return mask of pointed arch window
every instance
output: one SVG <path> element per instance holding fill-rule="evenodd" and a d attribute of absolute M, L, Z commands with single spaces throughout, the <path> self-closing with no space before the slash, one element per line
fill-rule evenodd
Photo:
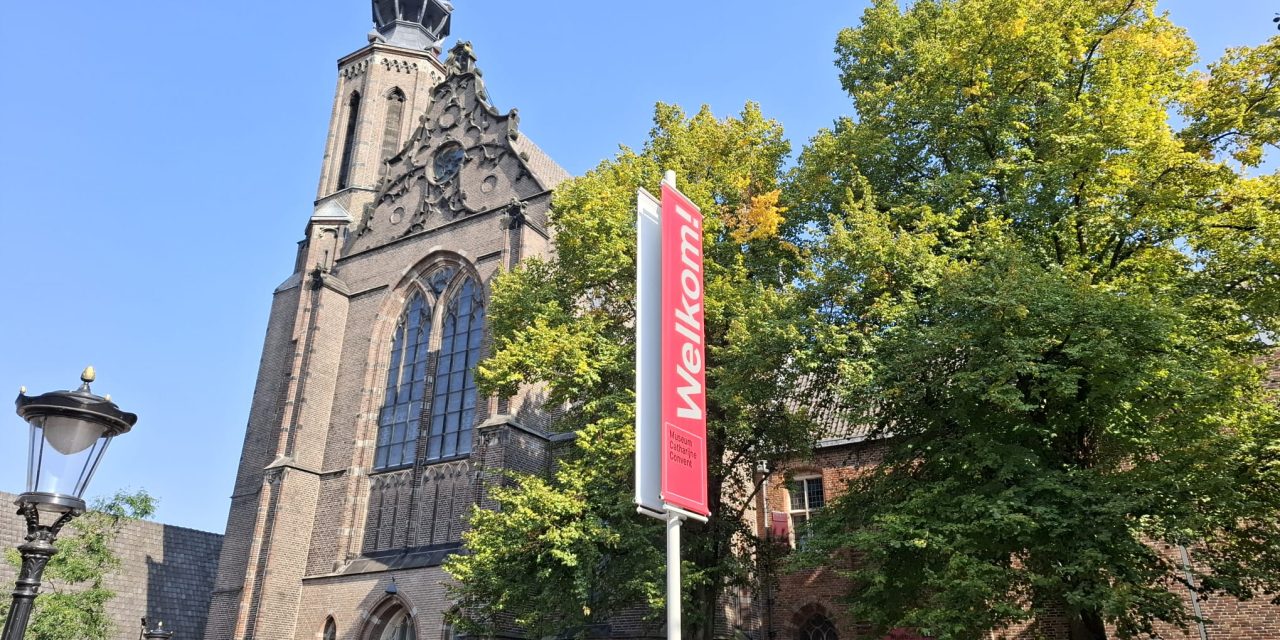
<path fill-rule="evenodd" d="M 337 631 L 336 624 L 332 616 L 331 616 L 326 619 L 322 637 L 323 640 L 337 640 Z"/>
<path fill-rule="evenodd" d="M 439 358 L 437 362 L 431 411 L 427 460 L 471 453 L 471 433 L 476 411 L 476 398 L 475 367 L 480 356 L 484 321 L 484 309 L 482 291 L 474 280 L 467 278 L 455 291 L 444 312 L 442 337 Z"/>
<path fill-rule="evenodd" d="M 840 640 L 834 625 L 827 617 L 819 613 L 812 613 L 796 631 L 795 640 Z"/>
<path fill-rule="evenodd" d="M 419 449 L 419 433 L 426 427 L 425 462 L 469 454 L 472 448 L 472 428 L 476 418 L 477 392 L 474 370 L 481 354 L 484 328 L 483 288 L 475 279 L 452 265 L 434 270 L 410 296 L 393 334 L 383 404 L 378 416 L 378 429 L 373 468 L 378 471 L 414 465 Z M 438 343 L 431 338 L 440 335 Z"/>
<path fill-rule="evenodd" d="M 399 151 L 402 122 L 406 99 L 405 94 L 398 88 L 394 88 L 388 95 L 383 138 L 381 152 L 381 157 L 383 161 L 382 170 L 385 175 L 387 169 L 386 160 L 392 157 Z"/>
<path fill-rule="evenodd" d="M 403 605 L 394 601 L 379 608 L 371 618 L 371 626 L 367 628 L 362 636 L 368 640 L 413 640 L 417 638 L 412 614 Z"/>
<path fill-rule="evenodd" d="M 381 635 L 380 640 L 415 640 L 416 634 L 412 619 L 407 612 L 402 609 L 396 615 L 390 622 Z"/>
<path fill-rule="evenodd" d="M 384 403 L 379 415 L 377 445 L 375 452 L 375 468 L 383 469 L 411 464 L 415 456 L 418 428 L 426 384 L 432 316 L 431 307 L 422 292 L 415 292 L 411 297 L 398 324 L 393 338 L 390 364 L 387 377 Z"/>
<path fill-rule="evenodd" d="M 348 187 L 354 162 L 354 147 L 359 118 L 361 102 L 361 94 L 357 91 L 353 91 L 348 103 L 348 118 L 345 133 L 339 171 L 337 188 L 340 190 Z"/>

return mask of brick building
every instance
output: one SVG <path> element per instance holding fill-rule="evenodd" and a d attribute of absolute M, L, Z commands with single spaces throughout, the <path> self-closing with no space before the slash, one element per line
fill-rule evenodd
<path fill-rule="evenodd" d="M 140 618 L 164 622 L 164 627 L 175 632 L 175 640 L 192 640 L 202 637 L 216 568 L 216 561 L 222 542 L 222 535 L 147 521 L 125 523 L 111 547 L 121 562 L 120 567 L 105 577 L 104 585 L 117 595 L 106 603 L 106 610 L 114 626 L 110 637 L 116 640 L 133 640 L 139 637 Z M 22 543 L 26 533 L 24 519 L 6 513 L 0 520 L 0 548 L 11 549 Z M 0 562 L 0 583 L 11 588 L 17 577 L 17 571 L 8 563 Z M 0 506 L 12 505 L 18 496 L 0 492 Z"/>
<path fill-rule="evenodd" d="M 884 442 L 867 439 L 865 430 L 828 411 L 822 417 L 833 426 L 832 437 L 819 443 L 811 457 L 787 461 L 772 469 L 756 507 L 756 530 L 761 537 L 771 535 L 785 539 L 786 546 L 795 546 L 796 526 L 829 500 L 843 493 L 847 479 L 878 464 L 884 452 Z M 848 618 L 842 599 L 848 592 L 848 582 L 836 573 L 837 566 L 775 575 L 776 587 L 760 594 L 754 607 L 767 640 L 842 640 L 872 638 L 865 627 Z M 1229 597 L 1200 598 L 1194 603 L 1211 623 L 1184 630 L 1168 627 L 1159 630 L 1165 640 L 1280 640 L 1280 606 L 1274 605 L 1264 596 L 1244 603 Z M 989 635 L 992 640 L 1065 640 L 1069 633 L 1064 619 L 1040 619 L 1031 624 Z M 1269 373 L 1263 387 L 1280 392 L 1280 350 L 1267 359 Z M 1169 548 L 1162 550 L 1174 558 L 1180 558 L 1181 549 Z M 1189 589 L 1183 594 L 1189 609 L 1192 605 L 1192 594 Z M 916 637 L 906 633 L 891 638 L 904 640 Z M 1194 562 L 1194 551 L 1187 551 L 1186 561 Z"/>
<path fill-rule="evenodd" d="M 569 176 L 518 130 L 516 112 L 502 114 L 490 102 L 470 45 L 459 42 L 441 63 L 440 44 L 450 32 L 451 7 L 447 0 L 373 0 L 375 29 L 368 45 L 338 61 L 337 85 L 313 215 L 306 223 L 293 272 L 276 288 L 204 637 L 208 640 L 450 640 L 444 614 L 450 607 L 441 562 L 459 547 L 466 512 L 487 502 L 483 488 L 504 470 L 548 471 L 556 444 L 567 439 L 548 432 L 537 389 L 525 389 L 514 397 L 481 397 L 475 389 L 473 369 L 488 347 L 484 314 L 491 280 L 499 270 L 550 249 L 547 220 L 552 188 Z M 864 637 L 838 601 L 846 586 L 829 569 L 776 576 L 776 588 L 730 594 L 723 603 L 719 636 L 745 635 L 762 640 L 831 640 Z M 877 445 L 853 429 L 822 443 L 812 459 L 788 461 L 769 474 L 768 489 L 749 513 L 760 535 L 775 529 L 789 531 L 842 489 L 842 479 L 877 460 Z M 615 637 L 661 636 L 662 630 L 628 615 L 609 627 Z"/>

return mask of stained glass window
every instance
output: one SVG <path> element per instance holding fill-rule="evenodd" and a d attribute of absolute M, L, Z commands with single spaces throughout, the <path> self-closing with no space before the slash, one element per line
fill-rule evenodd
<path fill-rule="evenodd" d="M 411 295 L 393 336 L 383 404 L 379 414 L 374 470 L 394 469 L 415 463 L 420 430 L 426 427 L 426 461 L 470 454 L 472 429 L 476 416 L 477 392 L 475 380 L 475 367 L 480 357 L 484 328 L 483 288 L 476 281 L 453 266 L 446 266 L 433 271 L 421 281 L 427 290 Z M 433 318 L 433 308 L 443 307 L 439 318 Z M 440 335 L 438 345 L 432 341 L 432 335 Z M 440 303 L 446 292 L 450 292 L 447 300 Z"/>

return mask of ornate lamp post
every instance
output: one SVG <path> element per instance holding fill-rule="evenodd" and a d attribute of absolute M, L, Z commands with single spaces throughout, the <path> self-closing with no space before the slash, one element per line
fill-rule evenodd
<path fill-rule="evenodd" d="M 40 584 L 43 571 L 50 558 L 56 553 L 54 542 L 58 533 L 65 524 L 86 510 L 83 495 L 111 439 L 130 430 L 138 416 L 120 410 L 110 399 L 92 394 L 89 384 L 96 378 L 90 366 L 81 375 L 83 383 L 77 391 L 57 391 L 31 397 L 22 389 L 16 401 L 17 414 L 30 424 L 30 443 L 27 488 L 15 503 L 27 523 L 26 542 L 18 547 L 23 559 L 7 620 L 0 640 L 22 640 Z"/>

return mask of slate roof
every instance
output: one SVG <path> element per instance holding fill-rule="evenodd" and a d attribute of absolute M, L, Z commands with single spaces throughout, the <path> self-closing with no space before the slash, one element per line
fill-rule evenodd
<path fill-rule="evenodd" d="M 513 141 L 513 146 L 525 161 L 526 166 L 538 181 L 548 190 L 553 189 L 562 182 L 571 178 L 571 174 L 561 167 L 534 142 L 527 136 L 522 133 L 517 139 Z"/>
<path fill-rule="evenodd" d="M 859 417 L 855 409 L 832 395 L 830 391 L 821 389 L 819 384 L 811 378 L 804 378 L 798 383 L 796 393 L 787 403 L 787 408 L 792 411 L 805 413 L 823 428 L 823 432 L 817 444 L 818 447 L 828 447 L 859 442 L 868 438 L 873 427 L 871 423 Z"/>

